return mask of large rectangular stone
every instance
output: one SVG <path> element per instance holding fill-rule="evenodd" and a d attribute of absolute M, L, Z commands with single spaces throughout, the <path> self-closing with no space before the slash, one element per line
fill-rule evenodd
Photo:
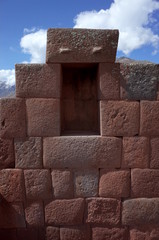
<path fill-rule="evenodd" d="M 27 99 L 26 102 L 27 113 L 28 121 L 28 126 L 27 133 L 28 131 L 28 136 L 38 137 L 43 136 L 59 136 L 60 134 L 60 103 L 59 99 L 45 99 L 40 98 L 36 99 Z"/>
<path fill-rule="evenodd" d="M 120 98 L 120 86 L 119 88 L 120 80 L 120 65 L 117 63 L 111 64 L 113 63 L 101 63 L 99 64 L 98 75 L 98 80 L 99 84 L 98 91 L 98 99 L 103 100 L 119 100 Z"/>
<path fill-rule="evenodd" d="M 82 29 L 49 29 L 47 33 L 47 42 L 46 63 L 63 63 L 67 62 L 71 63 L 72 62 L 76 63 L 79 62 L 83 63 L 88 62 L 115 62 L 119 33 L 118 30 L 104 30 Z"/>
<path fill-rule="evenodd" d="M 79 169 L 84 168 L 82 169 L 95 168 L 119 168 L 121 159 L 121 140 L 120 138 L 93 136 L 63 136 L 59 137 L 49 138 L 44 138 L 43 155 L 44 153 L 44 164 L 43 162 L 45 168 L 75 168 Z"/>
<path fill-rule="evenodd" d="M 17 97 L 28 98 L 60 98 L 61 75 L 61 68 L 60 64 L 18 64 L 15 66 L 16 72 L 16 95 Z"/>
<path fill-rule="evenodd" d="M 122 224 L 125 225 L 131 226 L 148 225 L 158 224 L 159 220 L 159 198 L 150 198 L 152 199 L 144 198 L 136 198 L 138 199 L 133 199 L 127 200 L 123 202 L 122 211 Z"/>
<path fill-rule="evenodd" d="M 23 99 L 13 98 L 14 99 L 8 98 L 3 98 L 5 99 L 0 99 L 0 125 L 1 123 L 0 130 L 0 136 L 3 138 L 12 138 L 17 137 L 21 138 L 26 137 L 26 113 L 25 102 Z"/>
<path fill-rule="evenodd" d="M 117 101 L 101 101 L 100 106 L 101 129 L 101 134 L 105 136 L 133 136 L 138 134 L 139 132 L 139 103 L 137 102 Z"/>
<path fill-rule="evenodd" d="M 74 199 L 66 200 L 56 200 L 51 202 L 46 205 L 45 210 L 45 220 L 47 225 L 53 225 L 51 224 L 60 225 L 71 225 L 82 224 L 84 211 L 84 199 L 78 198 Z"/>

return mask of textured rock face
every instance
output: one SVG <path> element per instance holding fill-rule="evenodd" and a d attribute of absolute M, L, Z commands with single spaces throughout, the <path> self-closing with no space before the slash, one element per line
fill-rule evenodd
<path fill-rule="evenodd" d="M 159 100 L 158 80 L 159 76 L 159 65 L 148 64 L 144 65 L 129 65 L 114 63 L 118 37 L 118 31 L 114 30 L 63 29 L 50 29 L 48 33 L 47 50 L 47 64 L 16 64 L 16 99 L 0 99 L 0 240 L 119 240 L 159 240 L 159 234 Z"/>
<path fill-rule="evenodd" d="M 51 63 L 55 62 L 56 63 L 76 63 L 83 62 L 81 63 L 90 62 L 115 62 L 116 53 L 118 40 L 118 34 L 119 36 L 118 30 L 102 30 L 80 29 L 49 29 L 47 35 L 47 43 L 46 62 Z"/>

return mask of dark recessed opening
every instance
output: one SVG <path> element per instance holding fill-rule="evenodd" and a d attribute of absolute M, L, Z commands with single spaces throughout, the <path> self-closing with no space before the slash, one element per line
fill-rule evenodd
<path fill-rule="evenodd" d="M 61 129 L 63 135 L 75 134 L 79 135 L 84 134 L 99 134 L 99 116 L 98 112 L 99 106 L 98 108 L 97 93 L 97 78 L 98 64 L 76 64 L 72 65 L 70 64 L 66 64 L 62 66 L 63 77 L 62 86 L 62 99 L 61 103 L 62 115 Z"/>

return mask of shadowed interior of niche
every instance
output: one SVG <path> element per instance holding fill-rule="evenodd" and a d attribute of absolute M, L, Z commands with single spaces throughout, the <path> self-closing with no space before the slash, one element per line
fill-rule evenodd
<path fill-rule="evenodd" d="M 98 64 L 62 64 L 62 73 L 63 77 L 62 86 L 61 116 L 62 116 L 61 129 L 61 135 L 88 135 L 99 134 L 99 104 L 97 98 L 97 80 Z"/>

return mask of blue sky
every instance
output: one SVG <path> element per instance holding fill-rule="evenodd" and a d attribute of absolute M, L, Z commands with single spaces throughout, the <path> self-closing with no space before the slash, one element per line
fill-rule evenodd
<path fill-rule="evenodd" d="M 14 84 L 14 65 L 17 63 L 23 63 L 45 62 L 46 30 L 51 27 L 56 28 L 71 28 L 76 27 L 85 28 L 118 28 L 120 31 L 120 37 L 118 49 L 118 57 L 125 56 L 139 60 L 148 60 L 159 64 L 159 0 L 116 0 L 112 1 L 108 0 L 53 0 L 26 0 L 0 0 L 0 81 L 6 81 L 6 83 L 11 85 Z"/>

